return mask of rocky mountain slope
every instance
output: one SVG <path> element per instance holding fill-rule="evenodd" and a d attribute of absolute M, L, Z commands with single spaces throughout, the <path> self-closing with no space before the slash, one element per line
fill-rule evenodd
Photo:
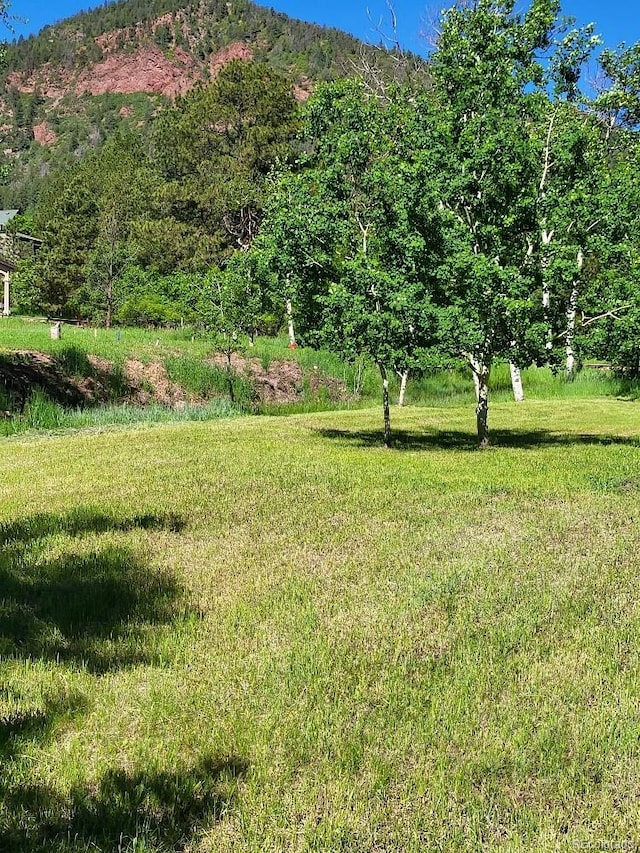
<path fill-rule="evenodd" d="M 99 145 L 124 123 L 142 130 L 167 103 L 199 84 L 207 84 L 230 59 L 263 62 L 291 77 L 298 99 L 306 99 L 316 81 L 349 74 L 362 63 L 379 65 L 388 74 L 394 73 L 393 57 L 340 31 L 298 21 L 245 0 L 195 0 L 123 0 L 77 15 L 9 46 L 0 91 L 0 125 L 3 135 L 2 151 L 10 169 L 10 182 L 0 190 L 0 205 L 26 208 L 36 194 L 40 182 L 48 173 Z"/>

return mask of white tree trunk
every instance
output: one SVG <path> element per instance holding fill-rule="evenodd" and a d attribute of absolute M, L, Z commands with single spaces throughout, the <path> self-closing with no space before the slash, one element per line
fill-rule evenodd
<path fill-rule="evenodd" d="M 472 362 L 472 372 L 475 394 L 476 402 L 478 402 L 480 397 L 480 384 L 478 376 Z"/>
<path fill-rule="evenodd" d="M 565 373 L 567 381 L 572 381 L 575 377 L 575 353 L 573 347 L 573 343 L 575 332 L 575 328 L 577 308 L 578 290 L 577 286 L 575 282 L 571 290 L 567 310 L 567 324 L 566 347 L 566 362 Z"/>
<path fill-rule="evenodd" d="M 380 362 L 379 367 L 382 382 L 383 398 L 384 439 L 384 444 L 387 449 L 391 447 L 391 423 L 390 416 L 389 393 L 389 383 L 386 368 Z"/>
<path fill-rule="evenodd" d="M 553 332 L 550 321 L 551 294 L 548 279 L 548 271 L 550 264 L 550 246 L 553 236 L 553 230 L 549 231 L 543 226 L 541 237 L 542 247 L 541 267 L 542 279 L 542 299 L 543 313 L 545 320 L 548 324 L 545 346 L 548 351 L 553 348 Z"/>
<path fill-rule="evenodd" d="M 292 303 L 290 299 L 286 299 L 286 307 L 288 327 L 289 348 L 296 348 L 297 344 L 295 338 L 294 326 L 292 312 Z"/>
<path fill-rule="evenodd" d="M 550 317 L 551 294 L 548 279 L 548 272 L 550 265 L 550 246 L 554 233 L 553 229 L 548 230 L 546 218 L 543 214 L 541 225 L 541 239 L 542 247 L 540 263 L 542 286 L 542 302 L 544 319 L 548 324 L 545 345 L 546 350 L 550 351 L 553 347 L 553 332 Z M 538 191 L 539 197 L 537 202 L 543 210 L 546 197 L 550 173 L 553 166 L 551 149 L 552 145 L 552 137 L 556 115 L 555 109 L 550 117 L 543 154 L 542 170 Z"/>
<path fill-rule="evenodd" d="M 510 362 L 510 366 L 511 382 L 515 402 L 522 402 L 525 398 L 520 369 L 514 362 Z"/>
<path fill-rule="evenodd" d="M 567 305 L 566 359 L 565 374 L 567 380 L 572 381 L 575 377 L 575 353 L 573 347 L 574 340 L 579 290 L 578 279 L 573 282 Z M 577 255 L 577 262 L 578 276 L 581 272 L 584 264 L 584 256 L 581 248 Z"/>
<path fill-rule="evenodd" d="M 7 270 L 2 272 L 3 284 L 3 316 L 10 316 L 10 274 Z"/>
<path fill-rule="evenodd" d="M 474 357 L 470 357 L 470 363 L 474 376 L 474 381 L 477 391 L 476 419 L 477 423 L 478 446 L 481 450 L 489 447 L 488 415 L 489 395 L 489 386 L 490 364 L 486 364 L 483 360 Z"/>
<path fill-rule="evenodd" d="M 398 407 L 403 407 L 405 399 L 406 389 L 408 378 L 408 371 L 406 370 L 402 372 L 398 372 L 398 376 L 400 377 L 400 385 L 398 403 Z"/>

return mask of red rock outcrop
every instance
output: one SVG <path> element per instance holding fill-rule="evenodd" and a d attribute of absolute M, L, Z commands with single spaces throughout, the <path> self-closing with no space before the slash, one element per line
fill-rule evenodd
<path fill-rule="evenodd" d="M 210 74 L 213 79 L 225 65 L 235 59 L 246 61 L 252 60 L 254 55 L 250 46 L 244 42 L 234 42 L 219 51 L 210 57 Z"/>
<path fill-rule="evenodd" d="M 57 140 L 57 135 L 45 120 L 39 124 L 33 127 L 34 140 L 43 146 L 52 146 Z"/>
<path fill-rule="evenodd" d="M 103 52 L 103 59 L 78 73 L 47 63 L 31 74 L 13 72 L 8 75 L 9 84 L 25 94 L 36 91 L 56 106 L 69 90 L 79 96 L 86 94 L 97 96 L 107 93 L 130 94 L 138 92 L 163 95 L 171 99 L 184 94 L 205 78 L 206 71 L 194 56 L 176 45 L 169 55 L 148 40 L 131 53 L 119 49 L 119 40 L 129 31 L 117 30 L 95 38 Z M 246 42 L 237 41 L 227 46 L 209 58 L 209 73 L 213 79 L 225 65 L 236 59 L 250 62 L 254 57 L 254 51 Z M 41 144 L 52 144 L 45 128 L 39 125 L 36 131 L 44 140 Z M 308 97 L 304 81 L 296 92 L 299 101 Z M 156 19 L 154 27 L 174 20 L 169 14 Z"/>
<path fill-rule="evenodd" d="M 312 82 L 306 78 L 302 78 L 299 85 L 295 85 L 293 91 L 295 99 L 299 102 L 304 102 L 308 100 L 312 93 Z"/>
<path fill-rule="evenodd" d="M 137 49 L 136 53 L 128 54 L 122 53 L 109 55 L 102 61 L 82 73 L 75 87 L 76 94 L 100 95 L 109 92 L 127 94 L 142 92 L 164 95 L 171 98 L 183 94 L 195 85 L 202 77 L 192 57 L 180 48 L 176 48 L 170 60 L 155 44 Z"/>
<path fill-rule="evenodd" d="M 26 94 L 32 94 L 37 89 L 41 96 L 57 104 L 66 92 L 65 86 L 70 75 L 66 74 L 66 80 L 60 69 L 57 69 L 48 62 L 39 69 L 28 76 L 20 72 L 11 72 L 7 77 L 9 85 Z"/>

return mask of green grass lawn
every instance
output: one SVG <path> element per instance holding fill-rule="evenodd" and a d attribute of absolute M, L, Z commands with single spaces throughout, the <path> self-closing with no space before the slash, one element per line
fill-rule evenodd
<path fill-rule="evenodd" d="M 87 328 L 77 325 L 63 324 L 61 340 L 51 341 L 50 324 L 41 320 L 18 317 L 1 317 L 0 322 L 0 350 L 34 350 L 58 355 L 71 349 L 80 352 L 88 352 L 119 363 L 125 358 L 137 358 L 143 361 L 155 360 L 173 356 L 177 353 L 203 358 L 211 351 L 211 341 L 204 336 L 198 336 L 190 329 L 160 330 L 127 327 L 121 329 Z"/>
<path fill-rule="evenodd" d="M 478 453 L 469 406 L 394 411 L 399 445 L 389 452 L 381 447 L 378 409 L 111 429 L 105 432 L 13 437 L 0 441 L 0 851 L 17 851 L 327 851 L 427 851 L 633 849 L 640 843 L 640 447 L 640 411 L 636 403 L 602 399 L 495 404 L 490 414 L 496 448 Z"/>

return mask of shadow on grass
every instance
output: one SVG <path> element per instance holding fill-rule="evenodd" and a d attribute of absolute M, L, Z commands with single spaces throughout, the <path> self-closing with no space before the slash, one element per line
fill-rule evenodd
<path fill-rule="evenodd" d="M 491 446 L 525 449 L 534 449 L 545 446 L 604 445 L 640 446 L 640 439 L 624 436 L 589 434 L 563 433 L 542 430 L 491 430 L 490 435 Z M 452 430 L 435 430 L 431 432 L 411 432 L 404 430 L 392 431 L 392 448 L 396 450 L 423 450 L 440 449 L 458 451 L 477 451 L 477 440 L 474 433 Z M 316 432 L 324 438 L 350 443 L 362 447 L 383 446 L 384 440 L 382 431 L 367 431 L 332 429 L 320 429 Z"/>
<path fill-rule="evenodd" d="M 150 514 L 119 518 L 85 507 L 66 514 L 35 514 L 0 526 L 0 660 L 12 666 L 15 661 L 44 660 L 59 666 L 82 666 L 95 675 L 134 664 L 154 662 L 154 627 L 171 624 L 184 610 L 180 603 L 182 592 L 172 577 L 146 564 L 140 549 L 120 544 L 113 534 L 103 543 L 100 535 L 148 530 L 179 533 L 184 525 L 178 516 Z M 175 851 L 192 849 L 202 829 L 219 819 L 232 803 L 239 778 L 246 772 L 246 764 L 238 759 L 206 760 L 194 767 L 170 772 L 109 770 L 93 786 L 59 790 L 42 783 L 30 764 L 30 755 L 43 744 L 54 743 L 66 727 L 78 727 L 91 706 L 90 699 L 78 690 L 66 688 L 56 693 L 45 692 L 36 707 L 22 709 L 31 702 L 23 694 L 18 670 L 4 687 L 0 682 L 0 698 L 9 700 L 5 715 L 0 717 L 0 852 L 5 853 L 104 851 Z"/>
<path fill-rule="evenodd" d="M 87 713 L 90 708 L 90 704 L 87 698 L 79 692 L 62 695 L 44 697 L 44 710 L 34 710 L 14 712 L 0 719 L 0 760 L 4 770 L 0 785 L 0 794 L 5 795 L 6 791 L 4 787 L 8 779 L 8 762 L 18 759 L 30 744 L 47 740 L 54 735 L 57 728 L 61 725 L 72 722 Z"/>
<path fill-rule="evenodd" d="M 248 764 L 236 757 L 221 759 L 208 758 L 191 768 L 168 773 L 143 771 L 128 773 L 119 769 L 108 770 L 92 788 L 74 788 L 65 796 L 44 785 L 21 786 L 4 791 L 0 808 L 0 849 L 5 853 L 30 853 L 34 851 L 66 853 L 91 850 L 114 851 L 190 851 L 201 832 L 223 816 L 234 803 L 238 781 L 246 774 Z"/>
<path fill-rule="evenodd" d="M 191 850 L 201 832 L 223 816 L 234 804 L 238 781 L 247 773 L 248 763 L 236 757 L 220 759 L 207 758 L 191 768 L 168 772 L 148 771 L 128 772 L 118 768 L 109 770 L 94 785 L 73 787 L 67 794 L 46 785 L 25 781 L 24 756 L 31 746 L 54 737 L 61 725 L 73 723 L 89 710 L 89 702 L 80 693 L 46 699 L 44 710 L 16 713 L 0 720 L 0 849 L 4 853 L 79 853 L 83 851 L 113 851 L 149 853 Z"/>
<path fill-rule="evenodd" d="M 77 536 L 87 533 L 98 533 L 110 531 L 126 531 L 134 529 L 165 529 L 179 533 L 184 527 L 184 521 L 178 516 L 174 514 L 159 515 L 155 514 L 138 514 L 122 520 L 89 508 L 80 508 L 64 514 L 38 513 L 16 521 L 0 524 L 0 549 L 3 550 L 13 543 L 20 542 L 27 542 L 60 533 L 70 536 Z"/>
<path fill-rule="evenodd" d="M 119 519 L 86 508 L 63 515 L 39 514 L 0 526 L 0 656 L 15 658 L 41 658 L 84 665 L 89 671 L 100 673 L 114 668 L 146 662 L 150 660 L 146 640 L 151 625 L 171 623 L 181 591 L 171 575 L 148 566 L 138 552 L 127 545 L 101 544 L 94 534 L 122 531 L 160 529 L 178 532 L 184 524 L 175 516 L 142 515 Z M 91 535 L 91 542 L 82 541 Z"/>

